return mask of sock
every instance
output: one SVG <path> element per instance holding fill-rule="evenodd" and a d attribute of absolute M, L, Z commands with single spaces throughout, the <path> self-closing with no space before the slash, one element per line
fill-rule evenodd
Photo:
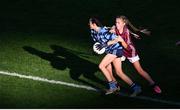
<path fill-rule="evenodd" d="M 136 90 L 142 88 L 140 86 L 135 83 L 133 83 L 130 87 L 131 89 Z"/>
<path fill-rule="evenodd" d="M 136 85 L 134 82 L 130 87 L 130 88 L 134 88 Z"/>
<path fill-rule="evenodd" d="M 116 85 L 116 83 L 112 81 L 108 83 L 110 89 L 111 88 L 117 88 Z"/>

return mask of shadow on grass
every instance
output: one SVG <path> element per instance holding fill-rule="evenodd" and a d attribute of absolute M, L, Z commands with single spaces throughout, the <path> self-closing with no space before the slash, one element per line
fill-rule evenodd
<path fill-rule="evenodd" d="M 53 51 L 52 53 L 47 53 L 39 50 L 32 47 L 26 46 L 23 47 L 23 49 L 33 55 L 35 55 L 50 62 L 51 66 L 56 69 L 61 70 L 66 70 L 64 69 L 69 68 L 70 70 L 70 77 L 74 80 L 81 82 L 85 84 L 93 87 L 99 90 L 99 88 L 92 84 L 84 80 L 80 79 L 81 74 L 82 75 L 86 78 L 97 83 L 99 83 L 105 86 L 106 82 L 102 80 L 95 76 L 95 74 L 99 69 L 98 70 L 98 65 L 87 60 L 81 58 L 75 54 L 71 52 L 71 50 L 65 48 L 60 46 L 54 45 L 52 45 L 50 46 Z"/>

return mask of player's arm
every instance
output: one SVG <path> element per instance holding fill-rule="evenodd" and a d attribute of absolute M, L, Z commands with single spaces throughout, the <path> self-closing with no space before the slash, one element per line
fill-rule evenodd
<path fill-rule="evenodd" d="M 118 42 L 115 38 L 114 40 L 111 40 L 107 42 L 108 47 L 110 45 L 112 45 Z"/>
<path fill-rule="evenodd" d="M 117 36 L 117 38 L 115 40 L 121 43 L 124 48 L 126 49 L 128 46 L 127 44 L 121 36 Z"/>
<path fill-rule="evenodd" d="M 127 48 L 128 45 L 127 44 L 122 38 L 121 36 L 117 36 L 116 38 L 107 42 L 107 45 L 112 45 L 116 43 L 120 42 L 124 48 Z"/>

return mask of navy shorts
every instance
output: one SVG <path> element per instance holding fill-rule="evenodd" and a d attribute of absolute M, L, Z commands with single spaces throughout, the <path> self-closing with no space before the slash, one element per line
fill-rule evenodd
<path fill-rule="evenodd" d="M 112 54 L 117 56 L 118 57 L 122 57 L 123 53 L 123 49 L 113 49 L 115 50 L 110 50 L 105 53 L 110 54 Z"/>

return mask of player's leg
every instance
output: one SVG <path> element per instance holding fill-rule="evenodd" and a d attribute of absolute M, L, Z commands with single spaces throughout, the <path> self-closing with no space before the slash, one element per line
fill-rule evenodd
<path fill-rule="evenodd" d="M 112 64 L 110 63 L 107 67 L 107 69 L 109 72 L 111 76 L 113 81 L 116 81 L 115 77 L 113 75 L 112 68 Z"/>
<path fill-rule="evenodd" d="M 134 67 L 140 75 L 150 83 L 150 87 L 151 85 L 152 87 L 154 91 L 154 92 L 159 93 L 161 93 L 161 90 L 159 86 L 155 84 L 155 83 L 151 77 L 142 67 L 139 61 L 139 58 L 134 57 L 133 59 L 132 57 L 130 62 L 133 64 Z"/>
<path fill-rule="evenodd" d="M 150 76 L 141 66 L 139 61 L 137 61 L 133 63 L 134 68 L 135 68 L 140 75 L 147 80 L 150 84 L 151 85 L 155 83 Z"/>
<path fill-rule="evenodd" d="M 113 64 L 115 68 L 117 75 L 124 81 L 128 84 L 133 91 L 132 96 L 136 96 L 137 94 L 141 93 L 141 87 L 133 82 L 124 72 L 123 73 L 121 59 L 120 58 L 116 58 L 113 62 Z"/>
<path fill-rule="evenodd" d="M 112 72 L 111 74 L 112 70 L 110 72 L 107 68 L 110 63 L 111 65 L 111 62 L 118 56 L 111 54 L 107 54 L 103 59 L 99 65 L 100 70 L 102 71 L 108 81 L 109 89 L 110 90 L 107 90 L 106 94 L 110 94 L 116 91 L 117 89 L 118 91 L 118 89 L 115 82 L 113 81 Z"/>
<path fill-rule="evenodd" d="M 122 70 L 122 63 L 120 58 L 116 58 L 113 62 L 113 65 L 115 69 L 117 75 L 124 81 L 129 85 L 132 85 L 133 83 L 133 82 Z"/>
<path fill-rule="evenodd" d="M 112 71 L 112 63 L 108 65 L 107 68 L 111 76 L 114 83 L 116 83 L 117 86 L 120 91 L 120 85 L 115 78 Z"/>
<path fill-rule="evenodd" d="M 99 68 L 103 73 L 107 79 L 109 83 L 110 82 L 113 81 L 112 75 L 110 74 L 112 74 L 111 71 L 108 70 L 107 67 L 110 63 L 111 65 L 111 62 L 117 57 L 115 55 L 111 54 L 107 54 L 102 60 L 100 64 L 99 63 Z"/>

